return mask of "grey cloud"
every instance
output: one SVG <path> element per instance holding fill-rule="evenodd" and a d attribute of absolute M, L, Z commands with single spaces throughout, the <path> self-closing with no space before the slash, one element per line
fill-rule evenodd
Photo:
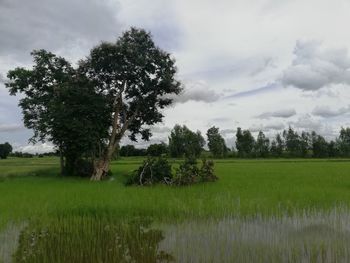
<path fill-rule="evenodd" d="M 232 129 L 222 129 L 221 131 L 220 129 L 220 134 L 225 137 L 228 135 L 231 135 L 236 133 L 236 131 Z"/>
<path fill-rule="evenodd" d="M 171 132 L 171 128 L 163 126 L 163 127 L 160 126 L 156 126 L 151 128 L 152 133 L 161 133 L 159 134 L 165 133 L 167 134 Z"/>
<path fill-rule="evenodd" d="M 196 70 L 197 71 L 189 72 L 183 76 L 194 78 L 203 78 L 213 80 L 228 80 L 234 78 L 238 76 L 247 75 L 245 76 L 253 77 L 259 74 L 272 67 L 275 67 L 274 63 L 274 59 L 271 57 L 243 57 L 245 58 L 228 56 L 228 53 L 218 55 L 205 57 L 207 58 L 203 62 L 203 67 Z"/>
<path fill-rule="evenodd" d="M 299 117 L 298 120 L 289 123 L 290 126 L 294 128 L 299 129 L 299 131 L 305 131 L 309 132 L 314 131 L 330 140 L 335 138 L 338 134 L 339 130 L 331 125 L 324 122 L 318 119 L 313 118 L 311 115 L 307 114 Z"/>
<path fill-rule="evenodd" d="M 309 115 L 307 113 L 306 115 L 300 116 L 297 121 L 291 122 L 289 122 L 289 125 L 292 127 L 307 131 L 321 131 L 323 127 L 322 123 L 318 120 L 316 120 Z"/>
<path fill-rule="evenodd" d="M 250 90 L 246 91 L 239 92 L 229 96 L 225 97 L 225 99 L 236 98 L 240 98 L 254 96 L 265 93 L 275 91 L 281 87 L 274 82 L 266 85 L 265 86 Z"/>
<path fill-rule="evenodd" d="M 217 101 L 221 98 L 221 95 L 210 89 L 208 87 L 205 82 L 199 81 L 198 82 L 192 83 L 187 84 L 183 92 L 179 95 L 171 96 L 171 98 L 173 98 L 175 103 L 185 103 L 189 101 L 204 102 L 209 103 Z"/>
<path fill-rule="evenodd" d="M 292 86 L 304 90 L 309 90 L 313 91 L 335 84 L 350 84 L 350 58 L 347 49 L 323 49 L 321 43 L 317 42 L 302 42 L 298 41 L 294 51 L 295 58 L 293 61 L 292 65 L 285 70 L 281 79 L 281 83 L 285 86 Z"/>
<path fill-rule="evenodd" d="M 279 122 L 277 123 L 272 123 L 264 125 L 256 126 L 254 126 L 248 129 L 252 132 L 256 132 L 263 131 L 263 132 L 278 131 L 283 130 L 285 128 L 285 124 Z"/>
<path fill-rule="evenodd" d="M 0 124 L 0 132 L 12 132 L 19 131 L 24 129 L 23 125 L 19 124 Z"/>
<path fill-rule="evenodd" d="M 220 117 L 216 118 L 214 118 L 210 120 L 211 122 L 218 123 L 223 123 L 227 122 L 232 121 L 230 118 Z M 210 126 L 212 126 L 211 124 Z"/>
<path fill-rule="evenodd" d="M 350 112 L 350 104 L 349 106 L 336 109 L 333 109 L 328 106 L 316 106 L 312 112 L 313 115 L 327 118 L 328 117 L 336 117 Z"/>
<path fill-rule="evenodd" d="M 0 3 L 0 55 L 5 55 L 20 56 L 23 61 L 23 54 L 28 54 L 31 50 L 36 49 L 44 48 L 56 51 L 64 49 L 69 50 L 75 47 L 79 48 L 87 43 L 97 43 L 102 40 L 110 40 L 116 37 L 120 30 L 120 25 L 115 14 L 119 9 L 117 2 L 90 0 L 79 0 L 75 1 L 65 0 L 56 1 L 52 0 L 35 0 L 25 3 L 19 0 L 2 0 Z"/>
<path fill-rule="evenodd" d="M 273 117 L 280 118 L 288 118 L 293 116 L 297 114 L 296 113 L 295 109 L 281 109 L 283 110 L 279 110 L 272 112 L 266 112 L 259 115 L 255 118 L 266 119 L 268 119 Z"/>

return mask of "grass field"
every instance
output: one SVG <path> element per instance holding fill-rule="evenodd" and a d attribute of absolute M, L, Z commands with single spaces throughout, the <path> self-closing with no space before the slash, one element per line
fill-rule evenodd
<path fill-rule="evenodd" d="M 44 158 L 22 159 L 11 158 L 0 162 L 0 228 L 5 229 L 8 224 L 26 224 L 32 222 L 50 222 L 59 218 L 97 218 L 107 220 L 131 220 L 135 218 L 148 218 L 153 221 L 153 225 L 162 226 L 167 225 L 165 233 L 173 233 L 172 236 L 179 236 L 179 225 L 184 224 L 205 225 L 214 228 L 219 224 L 214 222 L 231 222 L 223 224 L 233 230 L 232 220 L 261 220 L 270 225 L 280 218 L 280 224 L 287 226 L 292 222 L 302 222 L 296 226 L 308 226 L 300 218 L 317 218 L 320 213 L 326 218 L 335 211 L 342 218 L 348 215 L 347 210 L 350 204 L 350 160 L 298 160 L 294 159 L 278 160 L 240 160 L 234 159 L 216 160 L 216 173 L 220 179 L 214 183 L 200 184 L 188 187 L 170 187 L 161 185 L 150 187 L 125 187 L 123 183 L 127 175 L 143 161 L 139 158 L 129 158 L 115 161 L 112 166 L 113 176 L 110 180 L 98 183 L 79 178 L 59 178 L 58 173 L 58 158 Z M 333 223 L 339 221 L 338 216 L 332 216 Z M 163 244 L 177 244 L 168 239 Z M 317 259 L 318 253 L 309 255 Z M 334 253 L 326 249 L 324 253 Z M 183 252 L 174 253 L 184 256 Z M 312 225 L 315 219 L 307 223 Z M 212 237 L 219 230 L 215 229 Z M 341 228 L 348 227 L 342 223 Z M 295 218 L 291 222 L 289 218 Z M 177 162 L 173 161 L 176 167 Z"/>

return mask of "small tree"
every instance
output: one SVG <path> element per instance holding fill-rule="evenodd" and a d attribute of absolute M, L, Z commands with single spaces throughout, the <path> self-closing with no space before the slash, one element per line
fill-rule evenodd
<path fill-rule="evenodd" d="M 221 158 L 225 157 L 227 153 L 227 149 L 224 138 L 220 135 L 219 130 L 219 128 L 217 128 L 214 126 L 207 130 L 208 146 L 209 150 L 213 155 L 216 158 Z"/>
<path fill-rule="evenodd" d="M 313 157 L 320 158 L 330 157 L 329 146 L 329 145 L 325 139 L 325 138 L 320 135 L 317 135 L 316 132 L 313 131 L 311 135 Z M 333 155 L 335 154 L 331 153 L 331 157 L 335 157 Z M 333 147 L 333 146 L 334 145 L 330 146 Z"/>
<path fill-rule="evenodd" d="M 289 129 L 283 131 L 283 135 L 285 142 L 286 151 L 288 152 L 289 156 L 294 157 L 300 156 L 301 148 L 301 146 L 300 141 L 301 143 L 300 137 L 296 131 L 294 131 L 290 126 Z"/>
<path fill-rule="evenodd" d="M 201 131 L 194 132 L 189 129 L 185 126 L 175 125 L 170 135 L 169 140 L 169 152 L 171 157 L 179 158 L 184 156 L 188 158 L 198 158 L 202 152 L 205 141 L 200 132 Z"/>
<path fill-rule="evenodd" d="M 340 131 L 339 137 L 338 139 L 338 143 L 340 152 L 343 157 L 347 157 L 350 156 L 350 128 L 344 128 L 342 127 Z"/>
<path fill-rule="evenodd" d="M 151 144 L 147 149 L 147 154 L 151 156 L 158 157 L 160 156 L 168 153 L 168 147 L 165 143 L 162 143 L 158 144 Z"/>
<path fill-rule="evenodd" d="M 241 128 L 237 128 L 236 139 L 236 148 L 240 157 L 250 157 L 252 156 L 252 152 L 254 148 L 255 140 L 249 130 L 244 130 L 243 132 Z"/>
<path fill-rule="evenodd" d="M 270 142 L 269 140 L 261 130 L 258 135 L 257 140 L 255 144 L 255 151 L 256 157 L 264 158 L 268 157 L 270 148 Z"/>

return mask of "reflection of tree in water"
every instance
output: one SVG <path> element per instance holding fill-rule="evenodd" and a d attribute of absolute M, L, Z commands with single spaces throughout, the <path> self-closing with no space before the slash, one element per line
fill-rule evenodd
<path fill-rule="evenodd" d="M 15 262 L 82 262 L 86 263 L 91 262 L 169 262 L 173 261 L 173 257 L 169 254 L 159 249 L 159 244 L 164 238 L 160 230 L 150 228 L 151 221 L 141 220 L 135 220 L 131 222 L 123 223 L 118 223 L 107 220 L 79 217 L 81 218 L 74 218 L 54 220 L 44 224 L 33 224 L 25 229 L 20 236 L 19 246 L 14 256 Z"/>

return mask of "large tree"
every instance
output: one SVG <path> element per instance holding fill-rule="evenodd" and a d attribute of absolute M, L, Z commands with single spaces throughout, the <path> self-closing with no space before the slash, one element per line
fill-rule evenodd
<path fill-rule="evenodd" d="M 172 94 L 179 94 L 181 90 L 180 83 L 175 77 L 177 70 L 175 66 L 175 62 L 171 55 L 157 47 L 153 41 L 150 33 L 140 29 L 132 28 L 121 36 L 116 43 L 103 43 L 92 49 L 90 54 L 85 60 L 80 62 L 80 70 L 88 79 L 92 81 L 97 92 L 104 95 L 109 102 L 111 119 L 108 139 L 106 141 L 106 146 L 95 165 L 92 180 L 100 180 L 104 178 L 109 169 L 110 161 L 123 136 L 127 132 L 130 139 L 136 141 L 137 135 L 141 135 L 141 139 L 148 140 L 151 135 L 149 126 L 162 121 L 163 115 L 161 110 L 172 103 L 172 99 L 168 96 Z"/>
<path fill-rule="evenodd" d="M 5 84 L 9 90 L 11 95 L 15 95 L 20 92 L 23 96 L 20 100 L 19 105 L 22 109 L 23 115 L 24 125 L 28 128 L 33 130 L 34 134 L 30 141 L 34 143 L 41 141 L 51 141 L 59 150 L 61 157 L 61 173 L 70 174 L 74 173 L 75 165 L 78 159 L 84 156 L 94 157 L 102 141 L 101 140 L 106 134 L 107 127 L 106 123 L 109 117 L 105 99 L 96 92 L 88 79 L 76 71 L 67 60 L 52 53 L 45 50 L 36 50 L 31 53 L 34 59 L 34 64 L 33 69 L 17 68 L 8 72 L 9 82 Z"/>
<path fill-rule="evenodd" d="M 226 156 L 227 152 L 227 146 L 226 146 L 224 138 L 220 135 L 219 130 L 219 128 L 217 128 L 214 126 L 210 128 L 209 128 L 207 132 L 208 146 L 209 150 L 215 158 L 222 158 Z"/>

